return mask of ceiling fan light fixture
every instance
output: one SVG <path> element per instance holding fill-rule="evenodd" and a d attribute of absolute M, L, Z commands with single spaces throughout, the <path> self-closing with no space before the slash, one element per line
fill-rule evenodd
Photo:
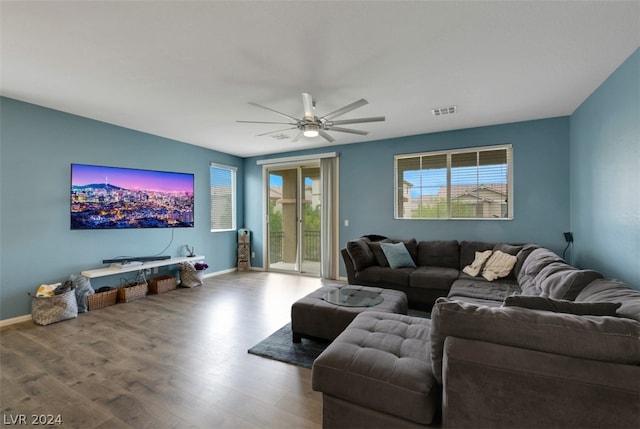
<path fill-rule="evenodd" d="M 305 124 L 303 127 L 303 135 L 306 137 L 311 137 L 309 138 L 317 137 L 319 134 L 319 125 L 315 124 Z"/>

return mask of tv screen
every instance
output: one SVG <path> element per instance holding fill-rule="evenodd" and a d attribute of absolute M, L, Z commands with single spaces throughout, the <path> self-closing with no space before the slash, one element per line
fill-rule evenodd
<path fill-rule="evenodd" d="M 78 164 L 71 164 L 71 229 L 109 229 L 194 227 L 194 174 Z"/>

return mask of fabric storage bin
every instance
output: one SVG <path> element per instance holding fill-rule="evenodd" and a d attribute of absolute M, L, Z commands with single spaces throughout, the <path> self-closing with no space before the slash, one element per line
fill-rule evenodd
<path fill-rule="evenodd" d="M 77 302 L 74 289 L 58 295 L 54 295 L 46 297 L 40 297 L 32 296 L 32 311 L 31 313 L 33 322 L 39 325 L 47 325 L 61 321 L 77 317 L 78 313 Z"/>
<path fill-rule="evenodd" d="M 188 287 L 190 288 L 203 285 L 204 283 L 204 270 L 197 270 L 194 264 L 190 262 L 183 262 L 179 264 L 180 280 L 181 280 L 180 285 L 184 287 Z"/>

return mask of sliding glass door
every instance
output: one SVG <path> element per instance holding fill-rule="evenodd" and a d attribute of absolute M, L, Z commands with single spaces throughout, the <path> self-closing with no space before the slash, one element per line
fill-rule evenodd
<path fill-rule="evenodd" d="M 315 275 L 320 275 L 321 251 L 321 203 L 322 199 L 320 181 L 320 168 L 319 163 L 292 166 L 267 168 L 268 213 L 267 217 L 268 265 L 269 270 L 294 272 Z"/>

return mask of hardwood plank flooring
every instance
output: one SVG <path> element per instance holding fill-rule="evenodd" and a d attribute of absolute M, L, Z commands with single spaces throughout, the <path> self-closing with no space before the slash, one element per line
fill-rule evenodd
<path fill-rule="evenodd" d="M 311 389 L 311 370 L 247 354 L 247 350 L 289 321 L 291 303 L 328 282 L 315 278 L 275 273 L 237 272 L 207 278 L 204 286 L 191 289 L 181 289 L 81 314 L 78 318 L 43 327 L 26 322 L 0 328 L 0 402 L 3 424 L 25 415 L 29 426 L 33 415 L 59 415 L 64 428 L 317 428 L 321 427 L 321 395 Z"/>

